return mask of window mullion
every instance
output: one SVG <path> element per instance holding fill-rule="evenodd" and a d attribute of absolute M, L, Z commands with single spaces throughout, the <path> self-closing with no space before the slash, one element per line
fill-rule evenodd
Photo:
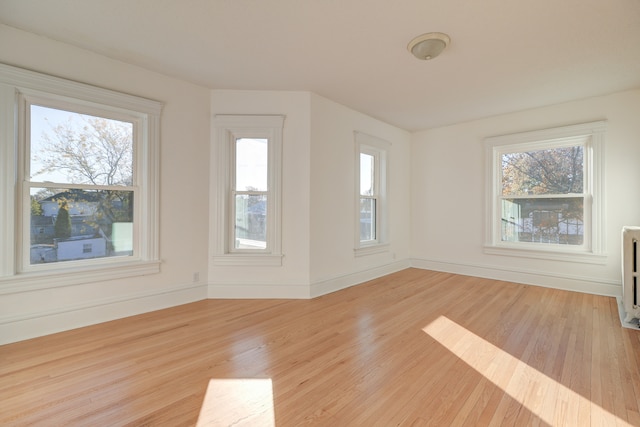
<path fill-rule="evenodd" d="M 549 194 L 527 195 L 499 195 L 498 197 L 503 200 L 508 199 L 519 199 L 523 200 L 532 199 L 543 199 L 566 198 L 584 198 L 588 196 L 588 193 L 569 193 L 565 194 L 553 193 Z"/>

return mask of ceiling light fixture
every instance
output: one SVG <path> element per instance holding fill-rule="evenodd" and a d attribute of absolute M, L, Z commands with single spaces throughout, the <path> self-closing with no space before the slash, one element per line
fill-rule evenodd
<path fill-rule="evenodd" d="M 443 33 L 437 32 L 432 32 L 421 35 L 415 38 L 408 44 L 407 48 L 417 59 L 426 60 L 432 59 L 439 55 L 448 45 L 450 42 L 449 36 Z"/>

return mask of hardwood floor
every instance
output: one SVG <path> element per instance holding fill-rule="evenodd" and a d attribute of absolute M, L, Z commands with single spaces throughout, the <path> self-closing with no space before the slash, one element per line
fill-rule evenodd
<path fill-rule="evenodd" d="M 312 300 L 208 300 L 0 347 L 0 425 L 93 426 L 138 425 L 259 425 L 296 426 L 310 424 L 333 426 L 448 426 L 521 425 L 564 426 L 617 425 L 640 426 L 640 331 L 621 328 L 615 299 L 415 269 L 410 269 Z"/>

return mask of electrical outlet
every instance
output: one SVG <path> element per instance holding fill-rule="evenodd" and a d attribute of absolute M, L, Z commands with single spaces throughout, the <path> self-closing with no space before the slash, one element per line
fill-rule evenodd
<path fill-rule="evenodd" d="M 200 276 L 199 272 L 194 272 L 193 275 L 193 283 L 195 283 L 199 282 L 200 278 Z"/>

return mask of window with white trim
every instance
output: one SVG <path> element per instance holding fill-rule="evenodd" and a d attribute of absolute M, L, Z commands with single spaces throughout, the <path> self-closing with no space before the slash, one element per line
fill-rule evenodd
<path fill-rule="evenodd" d="M 281 265 L 282 260 L 281 245 L 281 204 L 282 134 L 284 122 L 284 115 L 216 115 L 214 119 L 216 151 L 218 159 L 217 214 L 214 261 L 214 265 Z"/>
<path fill-rule="evenodd" d="M 355 132 L 356 152 L 356 161 L 355 165 L 356 177 L 356 227 L 355 252 L 356 256 L 380 252 L 388 249 L 387 195 L 387 174 L 388 150 L 390 143 L 381 139 L 359 132 Z"/>
<path fill-rule="evenodd" d="M 487 188 L 489 192 L 486 253 L 525 256 L 586 262 L 602 262 L 605 253 L 603 190 L 603 146 L 606 127 L 605 121 L 489 138 L 485 140 L 485 145 L 488 168 Z"/>
<path fill-rule="evenodd" d="M 0 284 L 8 281 L 37 288 L 159 272 L 159 258 L 157 242 L 157 180 L 160 103 L 7 66 L 0 65 L 0 150 L 3 173 L 0 177 L 0 222 L 0 246 L 4 255 L 0 267 Z M 40 280 L 46 273 L 47 281 Z"/>

